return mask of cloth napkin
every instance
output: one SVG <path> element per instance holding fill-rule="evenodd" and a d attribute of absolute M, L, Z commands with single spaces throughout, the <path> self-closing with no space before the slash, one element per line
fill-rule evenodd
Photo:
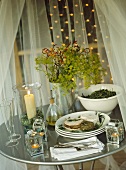
<path fill-rule="evenodd" d="M 89 146 L 90 147 L 94 147 L 90 149 L 88 149 L 77 151 L 76 148 L 72 147 L 68 148 L 58 148 L 50 147 L 50 151 L 51 155 L 54 159 L 60 160 L 64 160 L 71 159 L 79 157 L 84 156 L 91 154 L 97 153 L 102 151 L 104 146 L 104 144 L 100 141 L 98 140 L 96 136 L 89 138 L 86 139 L 73 142 L 69 142 L 69 144 L 72 144 L 76 143 L 74 144 L 78 143 L 78 144 L 91 142 L 96 141 L 96 143 Z"/>

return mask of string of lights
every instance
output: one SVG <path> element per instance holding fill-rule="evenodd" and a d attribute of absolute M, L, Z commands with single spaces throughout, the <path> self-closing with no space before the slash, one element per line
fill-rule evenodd
<path fill-rule="evenodd" d="M 82 45 L 86 46 L 86 40 L 91 52 L 96 52 L 99 56 L 103 65 L 106 69 L 106 78 L 102 81 L 104 82 L 111 83 L 112 81 L 110 70 L 107 58 L 105 53 L 104 46 L 102 50 L 103 52 L 104 50 L 104 55 L 101 54 L 101 52 L 98 53 L 97 43 L 98 43 L 96 32 L 96 28 L 98 27 L 95 22 L 94 15 L 95 11 L 94 7 L 93 0 L 53 0 L 55 1 L 50 0 L 46 0 L 44 1 L 45 3 L 46 11 L 48 22 L 51 39 L 52 45 L 59 41 L 65 44 L 74 43 L 72 42 L 77 41 L 81 44 L 78 45 Z M 17 42 L 23 37 L 21 36 L 19 38 L 19 33 L 22 34 L 22 29 L 21 22 L 17 36 Z M 81 37 L 86 37 L 82 35 L 87 35 L 85 40 Z M 37 3 L 40 3 L 40 0 L 36 0 Z M 105 38 L 109 38 L 107 34 Z M 78 31 L 75 30 L 79 29 L 78 30 Z"/>

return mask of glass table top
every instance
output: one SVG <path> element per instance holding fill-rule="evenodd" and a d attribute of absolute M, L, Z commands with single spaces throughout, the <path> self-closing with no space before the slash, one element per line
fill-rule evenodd
<path fill-rule="evenodd" d="M 13 160 L 25 163 L 35 164 L 42 165 L 58 165 L 69 164 L 85 162 L 102 158 L 103 157 L 113 154 L 119 151 L 124 149 L 126 145 L 126 138 L 118 145 L 108 145 L 106 142 L 106 136 L 105 132 L 102 133 L 97 136 L 99 140 L 105 144 L 105 146 L 103 150 L 101 152 L 94 154 L 73 159 L 62 161 L 55 160 L 51 157 L 50 152 L 50 147 L 55 145 L 58 142 L 65 142 L 74 141 L 74 139 L 72 139 L 60 136 L 55 132 L 55 128 L 53 127 L 48 127 L 48 141 L 43 143 L 44 147 L 44 153 L 37 156 L 30 156 L 30 155 L 27 150 L 25 144 L 24 134 L 24 130 L 20 122 L 19 121 L 18 117 L 15 117 L 16 123 L 15 128 L 16 132 L 21 134 L 21 139 L 19 139 L 19 143 L 17 146 L 11 147 L 7 147 L 6 148 L 5 143 L 7 139 L 7 135 L 8 135 L 4 124 L 3 123 L 0 127 L 0 135 L 1 133 L 0 142 L 0 153 L 4 156 L 9 158 Z M 122 119 L 121 116 L 119 108 L 118 107 L 111 113 L 110 117 L 114 117 L 114 119 Z"/>

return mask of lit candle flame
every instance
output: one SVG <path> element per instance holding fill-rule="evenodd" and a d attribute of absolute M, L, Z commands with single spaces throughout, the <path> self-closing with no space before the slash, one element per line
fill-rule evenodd
<path fill-rule="evenodd" d="M 30 90 L 29 91 L 28 89 L 27 94 L 30 95 Z"/>

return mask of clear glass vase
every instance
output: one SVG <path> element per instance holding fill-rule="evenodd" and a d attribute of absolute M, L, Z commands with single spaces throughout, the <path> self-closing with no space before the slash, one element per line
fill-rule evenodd
<path fill-rule="evenodd" d="M 66 93 L 63 91 L 61 85 L 60 87 L 60 83 L 50 83 L 50 88 L 52 91 L 52 95 L 54 99 L 55 104 L 59 107 L 61 111 L 64 115 L 68 114 L 73 111 L 71 106 L 72 106 L 74 99 L 74 93 L 71 91 L 67 93 Z"/>

